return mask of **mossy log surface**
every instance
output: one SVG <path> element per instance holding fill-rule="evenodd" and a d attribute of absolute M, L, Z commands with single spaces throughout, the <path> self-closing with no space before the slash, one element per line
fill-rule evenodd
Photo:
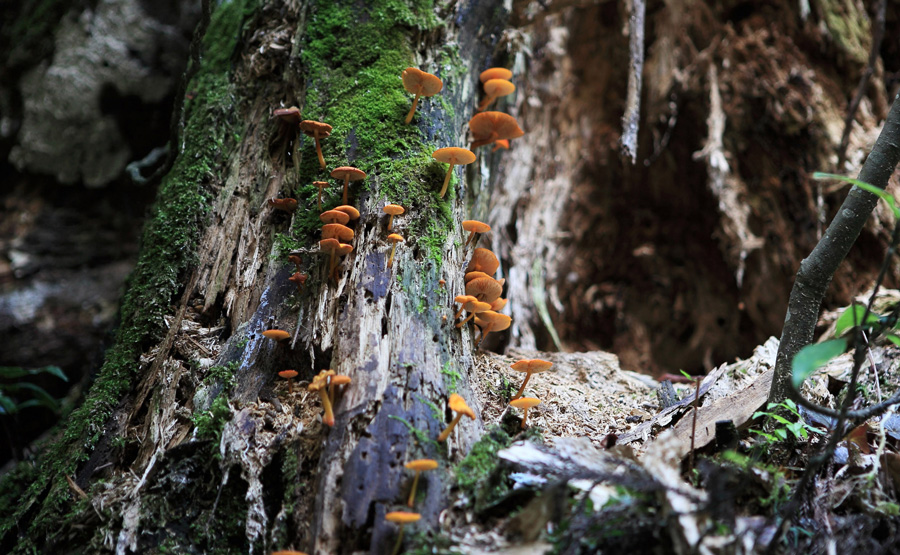
<path fill-rule="evenodd" d="M 402 463 L 425 456 L 438 459 L 444 469 L 460 458 L 482 433 L 481 420 L 463 422 L 444 446 L 433 441 L 446 423 L 445 399 L 452 391 L 472 400 L 466 377 L 474 362 L 471 335 L 452 326 L 452 298 L 463 291 L 465 188 L 459 171 L 445 200 L 437 196 L 446 167 L 430 159 L 434 148 L 465 144 L 464 125 L 477 98 L 477 75 L 492 58 L 507 15 L 492 2 L 473 0 L 444 13 L 427 1 L 378 0 L 361 6 L 347 2 L 265 3 L 234 0 L 214 7 L 200 71 L 189 86 L 182 155 L 163 185 L 126 301 L 117 341 L 81 407 L 35 466 L 23 465 L 2 483 L 3 499 L 23 499 L 0 510 L 3 551 L 88 550 L 206 552 L 264 552 L 291 547 L 317 553 L 380 552 L 396 538 L 396 527 L 382 524 L 384 514 L 403 505 L 412 478 Z M 353 164 L 369 174 L 365 181 L 351 186 L 350 202 L 360 210 L 352 252 L 340 265 L 336 279 L 329 279 L 327 257 L 319 254 L 315 180 L 323 179 L 311 139 L 283 137 L 271 115 L 273 107 L 294 105 L 308 118 L 329 122 L 336 130 L 322 145 L 329 168 Z M 444 96 L 423 101 L 410 127 L 401 124 L 412 98 L 401 89 L 399 74 L 407 66 L 421 67 L 444 78 Z M 314 374 L 328 367 L 354 381 L 337 400 L 335 427 L 322 425 L 318 397 L 304 390 Z M 426 528 L 435 528 L 446 494 L 445 471 L 422 477 L 416 502 Z M 394 228 L 406 237 L 389 269 L 383 204 L 402 203 L 408 210 Z M 287 251 L 300 251 L 309 279 L 301 292 L 291 282 Z M 300 209 L 290 216 L 273 210 L 265 201 L 278 196 L 297 198 Z M 279 345 L 260 336 L 270 326 L 290 329 L 294 339 Z M 277 371 L 296 368 L 300 384 L 290 396 Z M 340 205 L 340 186 L 326 189 L 325 206 Z"/>

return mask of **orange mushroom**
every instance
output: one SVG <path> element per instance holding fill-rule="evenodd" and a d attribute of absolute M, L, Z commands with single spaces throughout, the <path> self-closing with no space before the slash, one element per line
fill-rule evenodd
<path fill-rule="evenodd" d="M 294 152 L 292 155 L 295 161 L 294 164 L 296 167 L 296 151 L 298 142 L 296 139 L 298 125 L 301 119 L 301 113 L 299 108 L 292 106 L 293 107 L 276 109 L 273 112 L 273 116 L 277 118 L 281 123 L 279 131 L 279 139 L 284 141 L 281 156 L 284 160 L 289 145 L 292 140 L 294 141 Z"/>
<path fill-rule="evenodd" d="M 463 326 L 477 314 L 491 310 L 491 303 L 487 303 L 476 300 L 468 302 L 464 306 L 465 310 L 470 313 L 467 318 L 456 325 L 457 329 Z"/>
<path fill-rule="evenodd" d="M 322 181 L 316 181 L 312 184 L 318 188 L 317 203 L 317 210 L 321 210 L 321 199 L 323 190 L 328 186 L 328 182 Z"/>
<path fill-rule="evenodd" d="M 270 330 L 263 331 L 262 334 L 265 337 L 274 340 L 278 342 L 288 339 L 290 337 L 290 333 L 286 331 L 278 329 L 268 329 Z"/>
<path fill-rule="evenodd" d="M 335 263 L 335 257 L 336 251 L 340 248 L 341 244 L 339 240 L 335 238 L 327 238 L 319 241 L 320 251 L 330 253 L 330 259 L 328 269 L 328 275 L 330 276 L 333 271 Z"/>
<path fill-rule="evenodd" d="M 291 275 L 288 280 L 296 284 L 298 289 L 298 291 L 302 291 L 304 285 L 306 280 L 308 279 L 308 275 L 302 273 L 298 271 Z"/>
<path fill-rule="evenodd" d="M 291 369 L 287 370 L 279 371 L 278 375 L 283 378 L 288 380 L 289 395 L 292 395 L 292 380 L 299 374 L 294 370 Z"/>
<path fill-rule="evenodd" d="M 345 213 L 349 216 L 349 221 L 353 221 L 357 220 L 360 216 L 360 212 L 354 207 L 349 205 L 342 205 L 334 208 L 333 211 L 340 211 Z"/>
<path fill-rule="evenodd" d="M 466 273 L 464 277 L 464 282 L 466 284 L 474 279 L 485 277 L 491 278 L 491 276 L 484 272 L 480 271 L 472 271 Z"/>
<path fill-rule="evenodd" d="M 466 165 L 474 162 L 476 158 L 475 154 L 468 149 L 457 147 L 446 147 L 434 151 L 433 158 L 439 162 L 448 163 L 449 167 L 440 192 L 440 197 L 443 198 L 447 190 L 454 165 Z"/>
<path fill-rule="evenodd" d="M 408 500 L 408 505 L 411 509 L 414 504 L 415 494 L 417 489 L 417 485 L 421 472 L 438 468 L 438 464 L 437 461 L 430 459 L 419 459 L 408 462 L 404 466 L 408 469 L 413 470 L 415 474 L 410 494 Z"/>
<path fill-rule="evenodd" d="M 513 139 L 523 136 L 524 132 L 519 126 L 515 118 L 505 113 L 493 111 L 485 111 L 477 114 L 470 119 L 469 126 L 472 136 L 473 141 L 470 146 L 471 149 L 490 143 L 500 139 Z"/>
<path fill-rule="evenodd" d="M 474 220 L 466 220 L 461 223 L 464 230 L 470 233 L 464 247 L 467 247 L 473 240 L 477 234 L 485 233 L 491 230 L 491 226 L 480 221 Z"/>
<path fill-rule="evenodd" d="M 510 402 L 510 405 L 516 408 L 519 408 L 524 410 L 521 426 L 521 429 L 525 429 L 528 412 L 528 410 L 536 406 L 542 402 L 539 399 L 530 397 L 521 397 L 523 398 L 516 399 Z"/>
<path fill-rule="evenodd" d="M 341 386 L 349 384 L 353 381 L 349 376 L 343 375 L 333 375 L 335 376 L 330 376 L 328 394 L 333 405 L 335 397 L 335 390 L 337 386 Z"/>
<path fill-rule="evenodd" d="M 314 139 L 318 158 L 321 168 L 325 170 L 326 166 L 320 144 L 320 138 L 325 138 L 331 135 L 332 126 L 328 124 L 311 120 L 303 120 L 299 125 L 301 130 L 308 136 L 312 136 Z"/>
<path fill-rule="evenodd" d="M 407 91 L 415 95 L 412 106 L 405 119 L 404 124 L 408 125 L 411 121 L 415 113 L 418 101 L 420 97 L 430 97 L 435 95 L 442 90 L 443 82 L 436 76 L 412 67 L 409 67 L 403 71 L 401 76 L 404 87 Z"/>
<path fill-rule="evenodd" d="M 461 305 L 459 310 L 454 317 L 454 320 L 458 319 L 462 313 L 465 309 L 466 304 L 472 301 L 477 301 L 476 297 L 469 295 L 460 295 L 455 297 L 455 302 Z"/>
<path fill-rule="evenodd" d="M 466 285 L 466 294 L 476 297 L 476 300 L 486 303 L 493 303 L 502 293 L 502 287 L 497 280 L 490 277 L 481 277 L 469 281 Z"/>
<path fill-rule="evenodd" d="M 291 253 L 288 258 L 289 262 L 295 265 L 296 271 L 300 271 L 300 267 L 302 263 L 302 259 L 299 253 Z"/>
<path fill-rule="evenodd" d="M 353 167 L 338 167 L 331 172 L 331 177 L 337 179 L 344 179 L 344 186 L 342 200 L 342 204 L 346 205 L 348 201 L 348 190 L 350 181 L 359 181 L 366 178 L 366 174 L 360 169 Z"/>
<path fill-rule="evenodd" d="M 400 526 L 400 530 L 392 555 L 398 555 L 401 549 L 404 532 L 404 525 L 418 521 L 422 517 L 417 513 L 398 511 L 386 513 L 385 519 L 390 522 L 396 523 Z"/>
<path fill-rule="evenodd" d="M 494 141 L 494 146 L 491 152 L 495 152 L 500 149 L 508 150 L 510 147 L 509 140 L 505 139 L 501 139 Z"/>
<path fill-rule="evenodd" d="M 441 442 L 446 440 L 454 427 L 455 427 L 463 415 L 465 415 L 474 420 L 475 416 L 474 411 L 469 407 L 461 396 L 453 392 L 449 397 L 448 404 L 451 410 L 457 414 L 451 422 L 439 436 L 437 441 Z"/>
<path fill-rule="evenodd" d="M 348 244 L 341 243 L 335 251 L 337 256 L 343 257 L 353 251 L 353 246 Z M 337 278 L 337 270 L 341 263 L 337 262 L 331 270 L 332 276 L 336 281 Z"/>
<path fill-rule="evenodd" d="M 388 221 L 387 231 L 392 231 L 392 224 L 394 216 L 404 214 L 405 210 L 402 206 L 393 204 L 387 204 L 383 209 L 384 212 L 389 215 L 389 223 Z"/>
<path fill-rule="evenodd" d="M 492 79 L 499 79 L 510 80 L 513 75 L 511 71 L 505 68 L 496 67 L 492 67 L 480 73 L 479 79 L 483 84 Z"/>
<path fill-rule="evenodd" d="M 327 224 L 322 227 L 322 235 L 323 239 L 336 238 L 343 242 L 351 241 L 355 235 L 353 230 L 346 226 L 338 223 L 330 223 L 332 224 Z"/>
<path fill-rule="evenodd" d="M 494 275 L 499 268 L 499 260 L 495 254 L 490 250 L 485 248 L 475 248 L 472 257 L 467 267 L 466 272 L 481 271 L 489 275 Z"/>
<path fill-rule="evenodd" d="M 350 216 L 346 212 L 339 210 L 329 210 L 320 214 L 320 220 L 325 224 L 337 223 L 345 226 L 350 220 Z"/>
<path fill-rule="evenodd" d="M 312 383 L 308 386 L 308 390 L 312 392 L 318 392 L 323 405 L 324 410 L 323 423 L 330 427 L 334 426 L 334 417 L 332 405 L 327 392 L 327 384 L 329 376 L 333 376 L 335 374 L 333 370 L 323 370 L 313 378 Z"/>
<path fill-rule="evenodd" d="M 488 333 L 495 331 L 502 331 L 508 329 L 511 324 L 511 317 L 494 311 L 487 311 L 475 316 L 475 323 L 481 330 L 481 337 L 476 345 L 476 349 L 480 345 Z"/>
<path fill-rule="evenodd" d="M 268 204 L 274 208 L 274 209 L 284 211 L 290 213 L 294 212 L 297 208 L 298 204 L 298 200 L 291 198 L 274 198 L 268 200 Z"/>
<path fill-rule="evenodd" d="M 398 234 L 394 233 L 387 237 L 388 241 L 392 242 L 392 246 L 390 255 L 387 264 L 386 269 L 391 267 L 397 243 L 399 242 L 403 242 L 404 238 Z"/>
<path fill-rule="evenodd" d="M 515 91 L 515 85 L 509 81 L 504 79 L 491 79 L 483 83 L 485 84 L 483 85 L 486 95 L 484 99 L 478 107 L 477 111 L 483 111 L 497 98 L 511 94 Z"/>
<path fill-rule="evenodd" d="M 512 399 L 514 400 L 521 397 L 530 378 L 533 373 L 541 373 L 550 369 L 553 364 L 552 362 L 539 359 L 523 359 L 511 365 L 511 369 L 518 372 L 523 372 L 526 374 L 522 384 L 518 391 Z"/>

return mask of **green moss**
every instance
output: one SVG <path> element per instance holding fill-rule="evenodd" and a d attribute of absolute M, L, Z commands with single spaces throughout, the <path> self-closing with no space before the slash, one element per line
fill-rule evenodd
<path fill-rule="evenodd" d="M 193 416 L 193 423 L 196 429 L 196 437 L 200 440 L 212 440 L 215 447 L 215 451 L 218 456 L 218 446 L 221 439 L 221 435 L 225 425 L 232 418 L 232 411 L 225 396 L 220 394 L 213 402 L 208 410 L 199 412 Z"/>
<path fill-rule="evenodd" d="M 407 420 L 401 417 L 394 415 L 389 415 L 388 418 L 396 420 L 404 424 L 411 435 L 413 435 L 420 444 L 430 444 L 440 451 L 442 445 L 434 439 L 429 436 L 428 432 L 415 427 L 414 425 Z"/>
<path fill-rule="evenodd" d="M 496 471 L 499 461 L 497 454 L 500 450 L 510 445 L 512 438 L 499 427 L 495 426 L 488 431 L 477 443 L 473 445 L 468 455 L 455 467 L 456 486 L 472 500 L 476 511 L 480 510 L 501 497 L 508 489 L 505 474 Z"/>
<path fill-rule="evenodd" d="M 447 387 L 448 393 L 452 393 L 456 392 L 458 383 L 462 378 L 458 371 L 451 368 L 452 362 L 451 360 L 447 360 L 444 364 L 441 370 L 441 374 L 445 376 L 444 381 Z"/>
<path fill-rule="evenodd" d="M 29 531 L 30 537 L 46 537 L 48 531 L 62 529 L 58 518 L 68 510 L 69 491 L 63 475 L 74 474 L 79 464 L 87 459 L 103 433 L 108 418 L 138 376 L 139 359 L 144 347 L 161 338 L 164 330 L 163 319 L 197 257 L 195 247 L 199 239 L 213 193 L 213 178 L 221 166 L 239 126 L 235 112 L 236 94 L 226 74 L 243 19 L 255 5 L 255 0 L 235 0 L 220 5 L 213 14 L 204 43 L 207 50 L 202 68 L 189 86 L 195 96 L 186 105 L 183 141 L 186 147 L 161 185 L 153 215 L 144 232 L 140 258 L 130 278 L 121 309 L 122 322 L 114 345 L 107 353 L 106 359 L 82 406 L 73 412 L 61 441 L 54 445 L 42 459 L 40 478 L 34 482 L 26 495 L 41 500 L 43 504 Z M 14 526 L 29 505 L 21 502 L 11 514 L 4 514 L 0 527 L 0 537 Z"/>
<path fill-rule="evenodd" d="M 824 14 L 824 21 L 834 41 L 852 58 L 858 63 L 863 64 L 867 62 L 871 45 L 871 28 L 868 15 L 864 7 L 850 0 L 819 0 Z"/>

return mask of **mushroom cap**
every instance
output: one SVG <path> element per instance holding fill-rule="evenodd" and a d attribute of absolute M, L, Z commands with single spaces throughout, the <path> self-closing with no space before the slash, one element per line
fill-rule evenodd
<path fill-rule="evenodd" d="M 477 298 L 473 296 L 469 295 L 459 295 L 455 297 L 454 301 L 457 303 L 464 304 L 468 302 L 475 301 L 477 301 Z"/>
<path fill-rule="evenodd" d="M 456 165 L 466 165 L 475 161 L 476 155 L 469 149 L 458 147 L 446 147 L 435 150 L 433 154 L 433 158 L 440 162 Z"/>
<path fill-rule="evenodd" d="M 502 148 L 503 149 L 507 149 L 507 151 L 510 147 L 508 139 L 499 139 L 495 141 L 494 142 L 494 146 L 495 145 L 493 150 L 495 151 Z"/>
<path fill-rule="evenodd" d="M 294 370 L 288 369 L 289 370 L 285 370 L 278 372 L 278 375 L 283 378 L 287 379 L 291 379 L 297 376 L 298 372 Z"/>
<path fill-rule="evenodd" d="M 262 331 L 262 335 L 267 338 L 279 341 L 286 339 L 290 337 L 290 333 L 286 331 L 278 329 L 270 329 L 263 332 Z"/>
<path fill-rule="evenodd" d="M 340 205 L 332 209 L 335 211 L 340 211 L 346 213 L 349 217 L 350 220 L 355 220 L 360 217 L 360 213 L 355 207 L 348 205 Z"/>
<path fill-rule="evenodd" d="M 501 314 L 494 311 L 486 311 L 474 317 L 476 325 L 483 329 L 490 325 L 490 332 L 502 331 L 508 329 L 511 324 L 511 317 L 507 315 Z"/>
<path fill-rule="evenodd" d="M 285 211 L 289 212 L 293 212 L 297 208 L 298 202 L 296 199 L 290 198 L 274 198 L 272 199 L 268 199 L 268 204 L 276 209 Z"/>
<path fill-rule="evenodd" d="M 529 409 L 534 407 L 541 403 L 539 399 L 531 397 L 520 397 L 520 398 L 510 401 L 510 405 L 516 408 L 525 409 Z"/>
<path fill-rule="evenodd" d="M 503 309 L 506 305 L 509 299 L 503 299 L 499 298 L 491 303 L 491 310 L 498 312 Z"/>
<path fill-rule="evenodd" d="M 353 381 L 349 376 L 343 375 L 335 375 L 331 377 L 331 385 L 344 385 L 349 384 Z"/>
<path fill-rule="evenodd" d="M 315 181 L 314 180 L 313 185 L 320 189 L 323 189 L 329 185 L 329 183 L 325 181 Z"/>
<path fill-rule="evenodd" d="M 487 303 L 476 300 L 465 303 L 464 307 L 467 312 L 475 314 L 480 313 L 491 310 L 491 303 Z"/>
<path fill-rule="evenodd" d="M 481 82 L 484 83 L 489 80 L 494 79 L 503 79 L 508 80 L 512 78 L 512 72 L 505 68 L 493 67 L 481 72 L 479 77 Z"/>
<path fill-rule="evenodd" d="M 366 173 L 356 167 L 337 167 L 330 174 L 332 178 L 341 179 L 345 179 L 349 176 L 349 181 L 358 181 L 366 178 Z"/>
<path fill-rule="evenodd" d="M 470 119 L 469 125 L 473 138 L 473 146 L 479 146 L 500 139 L 512 139 L 520 137 L 524 135 L 524 131 L 520 128 L 514 117 L 502 112 L 490 111 L 486 111 L 477 114 Z"/>
<path fill-rule="evenodd" d="M 339 240 L 335 238 L 327 238 L 319 241 L 319 246 L 321 251 L 326 252 L 330 252 L 339 250 L 341 244 Z"/>
<path fill-rule="evenodd" d="M 455 412 L 464 414 L 471 419 L 475 419 L 474 411 L 469 407 L 461 396 L 453 392 L 449 397 L 448 404 L 451 410 Z"/>
<path fill-rule="evenodd" d="M 402 206 L 393 204 L 388 204 L 383 207 L 383 212 L 390 215 L 394 216 L 404 214 L 405 210 Z"/>
<path fill-rule="evenodd" d="M 325 239 L 332 238 L 336 238 L 343 242 L 352 240 L 354 237 L 354 231 L 344 225 L 336 223 L 327 224 L 322 227 L 322 237 Z"/>
<path fill-rule="evenodd" d="M 508 95 L 514 92 L 516 88 L 515 85 L 508 80 L 500 78 L 495 78 L 485 81 L 483 86 L 485 91 L 488 95 L 496 97 Z"/>
<path fill-rule="evenodd" d="M 421 471 L 432 470 L 438 468 L 438 463 L 436 460 L 428 459 L 418 459 L 407 462 L 404 466 L 408 469 L 416 471 Z"/>
<path fill-rule="evenodd" d="M 499 260 L 491 250 L 479 247 L 474 250 L 471 260 L 467 268 L 467 272 L 477 271 L 481 271 L 489 275 L 493 275 L 499 267 Z"/>
<path fill-rule="evenodd" d="M 472 280 L 477 278 L 486 277 L 490 278 L 491 276 L 484 272 L 478 271 L 472 271 L 465 274 L 464 282 L 467 283 Z"/>
<path fill-rule="evenodd" d="M 401 242 L 405 242 L 404 238 L 400 235 L 395 233 L 391 233 L 393 234 L 388 235 L 387 240 L 392 242 L 394 243 Z"/>
<path fill-rule="evenodd" d="M 466 294 L 474 296 L 482 302 L 493 303 L 502 293 L 502 287 L 497 281 L 490 277 L 483 277 L 474 279 L 466 284 Z"/>
<path fill-rule="evenodd" d="M 294 105 L 288 108 L 275 109 L 273 112 L 273 116 L 282 120 L 290 124 L 296 124 L 300 122 L 301 114 L 300 109 Z"/>
<path fill-rule="evenodd" d="M 345 226 L 350 220 L 350 216 L 346 212 L 338 210 L 329 210 L 320 214 L 320 220 L 326 224 L 337 223 Z"/>
<path fill-rule="evenodd" d="M 524 359 L 514 363 L 510 366 L 514 371 L 533 373 L 540 373 L 549 370 L 553 364 L 552 362 L 539 359 Z"/>
<path fill-rule="evenodd" d="M 301 285 L 305 283 L 309 276 L 298 271 L 293 274 L 289 279 L 290 281 L 300 283 Z"/>
<path fill-rule="evenodd" d="M 491 226 L 483 222 L 476 220 L 463 220 L 462 225 L 463 229 L 468 232 L 483 233 L 487 232 L 491 230 Z"/>
<path fill-rule="evenodd" d="M 340 256 L 344 256 L 348 254 L 353 251 L 353 245 L 341 243 L 336 250 L 336 254 Z"/>
<path fill-rule="evenodd" d="M 402 72 L 401 76 L 404 87 L 408 92 L 424 97 L 429 97 L 434 95 L 441 91 L 443 84 L 440 78 L 436 76 L 413 67 L 408 67 Z"/>
<path fill-rule="evenodd" d="M 328 137 L 333 129 L 331 125 L 321 122 L 310 120 L 302 120 L 299 125 L 301 130 L 308 136 L 314 136 L 317 131 L 320 138 Z"/>
<path fill-rule="evenodd" d="M 390 512 L 385 515 L 385 519 L 390 522 L 393 522 L 399 524 L 413 523 L 421 519 L 421 515 L 417 513 L 402 511 L 393 511 L 395 512 Z"/>
<path fill-rule="evenodd" d="M 321 370 L 313 379 L 313 380 L 308 387 L 308 391 L 320 391 L 327 387 L 328 382 L 329 378 L 335 375 L 334 370 L 329 369 L 325 370 Z"/>

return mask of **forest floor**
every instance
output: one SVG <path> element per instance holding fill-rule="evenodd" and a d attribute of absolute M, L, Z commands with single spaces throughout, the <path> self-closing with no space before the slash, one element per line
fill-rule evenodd
<path fill-rule="evenodd" d="M 832 422 L 789 402 L 783 407 L 765 407 L 779 343 L 771 337 L 749 358 L 717 367 L 702 379 L 698 401 L 694 383 L 676 383 L 665 402 L 660 383 L 647 376 L 621 369 L 615 356 L 605 352 L 549 353 L 512 350 L 508 356 L 489 354 L 479 357 L 472 379 L 488 432 L 456 469 L 455 503 L 441 516 L 443 537 L 417 536 L 420 552 L 506 553 L 510 554 L 635 552 L 722 553 L 757 553 L 766 551 L 779 536 L 772 553 L 885 551 L 899 541 L 900 417 L 892 411 L 855 427 L 839 442 L 835 452 L 786 521 L 782 518 L 809 460 L 823 449 Z M 871 347 L 861 373 L 855 409 L 886 399 L 900 388 L 900 350 L 882 345 Z M 804 394 L 813 402 L 834 408 L 849 383 L 853 365 L 851 351 L 832 360 L 804 383 Z M 532 375 L 525 394 L 543 400 L 528 416 L 525 431 L 521 431 L 521 411 L 507 405 L 523 379 L 508 366 L 522 358 L 542 358 L 555 363 L 550 372 Z M 838 311 L 822 316 L 823 338 L 831 338 Z M 760 412 L 777 413 L 781 419 L 766 425 Z M 878 296 L 895 304 L 900 294 L 890 290 Z M 733 421 L 738 433 L 729 437 L 728 430 L 720 421 Z"/>

